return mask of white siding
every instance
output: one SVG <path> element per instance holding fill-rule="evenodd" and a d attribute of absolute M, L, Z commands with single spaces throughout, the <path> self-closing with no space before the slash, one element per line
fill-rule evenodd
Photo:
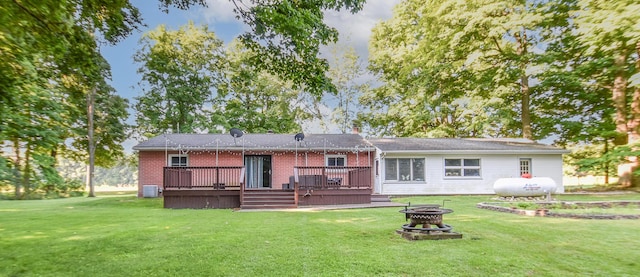
<path fill-rule="evenodd" d="M 550 177 L 555 181 L 558 187 L 558 192 L 564 192 L 562 184 L 562 154 L 510 155 L 490 155 L 486 154 L 476 155 L 471 154 L 459 155 L 414 155 L 386 154 L 380 161 L 380 173 L 376 178 L 375 192 L 390 195 L 419 195 L 452 194 L 494 194 L 493 185 L 498 178 L 512 178 L 519 177 L 519 158 L 531 158 L 532 177 Z M 384 158 L 426 158 L 426 178 L 425 183 L 389 181 L 384 181 L 385 171 Z M 460 177 L 444 177 L 444 158 L 454 158 L 481 159 L 481 176 L 468 178 Z"/>

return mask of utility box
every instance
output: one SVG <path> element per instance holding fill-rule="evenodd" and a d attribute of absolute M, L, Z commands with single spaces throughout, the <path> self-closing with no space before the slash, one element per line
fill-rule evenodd
<path fill-rule="evenodd" d="M 143 197 L 148 198 L 153 198 L 158 197 L 158 191 L 159 193 L 158 186 L 159 185 L 143 185 Z"/>

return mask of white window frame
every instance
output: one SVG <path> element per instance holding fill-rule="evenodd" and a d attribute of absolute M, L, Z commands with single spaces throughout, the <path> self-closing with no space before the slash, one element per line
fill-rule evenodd
<path fill-rule="evenodd" d="M 342 158 L 344 161 L 344 167 L 348 166 L 347 160 L 347 156 L 345 155 L 326 155 L 325 158 L 325 166 L 330 167 L 340 167 L 342 166 L 330 165 L 329 164 L 329 160 L 335 158 Z"/>
<path fill-rule="evenodd" d="M 168 157 L 167 162 L 167 166 L 172 167 L 188 167 L 189 165 L 189 156 L 185 154 L 169 154 Z M 186 158 L 186 164 L 184 165 L 178 164 L 180 165 L 173 165 L 172 161 L 174 157 L 182 158 L 182 157 Z"/>
<path fill-rule="evenodd" d="M 384 182 L 388 182 L 415 183 L 426 183 L 426 158 L 418 157 L 384 157 L 384 174 L 383 178 Z M 404 159 L 409 160 L 409 176 L 405 178 L 401 178 L 399 160 Z M 396 179 L 387 179 L 387 165 L 391 159 L 395 160 L 396 166 L 395 165 L 396 174 Z M 422 176 L 415 176 L 414 169 L 414 160 L 422 160 Z"/>
<path fill-rule="evenodd" d="M 482 178 L 482 158 L 443 158 L 443 174 L 444 178 L 452 178 L 450 179 L 459 178 L 464 178 L 468 179 L 477 178 Z M 479 171 L 477 175 L 464 176 L 465 169 L 471 169 Z M 460 160 L 460 166 L 447 166 L 447 160 Z M 478 160 L 478 166 L 469 166 L 465 165 L 465 160 Z M 450 170 L 458 170 L 460 175 L 452 175 L 447 172 L 448 168 Z"/>
<path fill-rule="evenodd" d="M 533 175 L 532 168 L 532 159 L 530 158 L 519 158 L 519 170 L 520 176 L 523 176 L 525 174 Z M 523 165 L 523 162 L 526 162 L 526 165 Z M 525 168 L 526 166 L 526 170 Z"/>

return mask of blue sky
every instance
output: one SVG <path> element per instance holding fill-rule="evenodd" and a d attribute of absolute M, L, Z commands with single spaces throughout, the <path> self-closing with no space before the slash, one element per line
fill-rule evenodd
<path fill-rule="evenodd" d="M 143 34 L 148 31 L 152 30 L 163 24 L 172 29 L 177 29 L 181 26 L 187 24 L 190 20 L 199 25 L 204 24 L 211 26 L 216 35 L 226 42 L 230 41 L 242 31 L 242 25 L 234 22 L 214 22 L 207 18 L 206 9 L 201 7 L 194 8 L 186 11 L 175 9 L 170 10 L 168 14 L 159 10 L 158 1 L 140 0 L 131 0 L 133 5 L 139 8 L 144 20 L 146 27 L 141 27 L 139 31 L 135 31 L 131 36 L 115 45 L 102 45 L 101 50 L 103 55 L 111 65 L 112 75 L 111 85 L 115 88 L 118 94 L 129 99 L 139 95 L 136 85 L 141 79 L 137 72 L 138 65 L 133 62 L 133 56 L 140 47 L 138 43 Z"/>
<path fill-rule="evenodd" d="M 147 26 L 141 28 L 126 39 L 115 45 L 101 45 L 102 54 L 111 66 L 112 77 L 111 84 L 116 90 L 117 94 L 129 99 L 132 106 L 135 100 L 133 98 L 141 94 L 137 84 L 141 79 L 137 72 L 138 65 L 133 62 L 133 56 L 139 48 L 138 42 L 144 33 L 154 29 L 162 23 L 171 29 L 177 29 L 191 20 L 197 25 L 205 24 L 220 38 L 227 43 L 245 30 L 245 26 L 234 17 L 232 4 L 227 0 L 207 0 L 208 7 L 196 7 L 186 11 L 171 9 L 168 14 L 161 12 L 158 6 L 158 1 L 142 0 L 131 0 L 131 3 L 139 9 Z M 339 12 L 331 11 L 325 13 L 325 20 L 327 24 L 338 29 L 342 42 L 355 48 L 365 62 L 369 54 L 367 48 L 371 28 L 379 21 L 389 19 L 392 15 L 392 7 L 401 0 L 368 0 L 362 11 L 354 15 L 344 11 Z M 131 141 L 126 143 L 127 152 L 135 142 Z M 134 121 L 132 114 L 129 121 L 132 125 Z"/>

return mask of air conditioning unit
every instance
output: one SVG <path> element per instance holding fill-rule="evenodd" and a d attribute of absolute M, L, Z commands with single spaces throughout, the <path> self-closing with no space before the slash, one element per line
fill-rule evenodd
<path fill-rule="evenodd" d="M 158 197 L 158 191 L 159 193 L 158 186 L 159 185 L 143 185 L 143 197 L 148 198 L 153 198 Z"/>

